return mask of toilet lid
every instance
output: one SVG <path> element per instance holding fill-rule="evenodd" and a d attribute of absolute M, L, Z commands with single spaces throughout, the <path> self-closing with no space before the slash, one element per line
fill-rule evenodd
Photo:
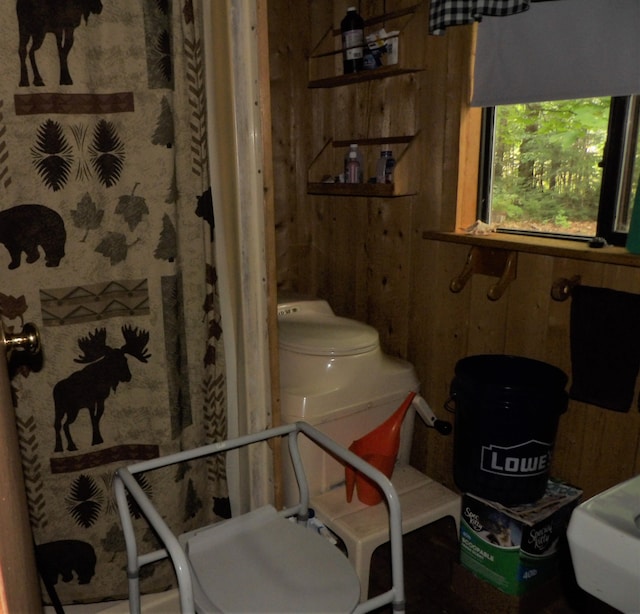
<path fill-rule="evenodd" d="M 332 355 L 339 356 L 360 354 L 374 350 L 379 346 L 379 336 L 376 329 L 364 323 L 332 315 L 324 316 L 317 314 L 311 317 L 301 317 L 283 320 L 279 320 L 279 343 L 281 348 L 304 354 L 319 355 Z"/>

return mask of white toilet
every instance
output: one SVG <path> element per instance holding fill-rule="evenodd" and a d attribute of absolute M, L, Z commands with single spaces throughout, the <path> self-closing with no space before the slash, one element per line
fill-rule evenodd
<path fill-rule="evenodd" d="M 384 354 L 380 347 L 378 332 L 373 327 L 357 321 L 337 316 L 325 300 L 280 296 L 278 308 L 281 409 L 283 422 L 289 423 L 301 420 L 308 422 L 345 447 L 375 428 L 394 412 L 411 391 L 418 391 L 419 383 L 412 365 L 407 362 Z M 312 497 L 344 483 L 344 467 L 313 445 L 301 440 L 300 447 Z M 409 411 L 403 424 L 398 462 L 408 464 L 412 437 L 414 412 Z M 284 453 L 284 492 L 286 505 L 294 505 L 298 499 L 298 489 L 288 457 Z"/>

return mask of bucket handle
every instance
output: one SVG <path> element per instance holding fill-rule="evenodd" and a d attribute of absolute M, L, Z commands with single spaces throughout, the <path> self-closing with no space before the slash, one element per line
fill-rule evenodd
<path fill-rule="evenodd" d="M 449 435 L 452 430 L 452 426 L 450 422 L 438 419 L 424 398 L 419 395 L 416 395 L 413 400 L 413 404 L 418 414 L 427 426 L 433 428 L 441 434 L 444 435 Z"/>

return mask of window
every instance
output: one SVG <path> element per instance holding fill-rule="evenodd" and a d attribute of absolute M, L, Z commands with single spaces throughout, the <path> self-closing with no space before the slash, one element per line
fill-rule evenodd
<path fill-rule="evenodd" d="M 640 175 L 640 151 L 638 136 L 640 96 L 610 97 L 496 106 L 484 109 L 478 217 L 484 221 L 497 225 L 499 231 L 586 240 L 598 235 L 613 245 L 624 245 L 634 196 Z"/>

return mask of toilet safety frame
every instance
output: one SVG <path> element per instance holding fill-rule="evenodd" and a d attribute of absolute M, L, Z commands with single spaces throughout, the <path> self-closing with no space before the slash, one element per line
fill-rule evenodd
<path fill-rule="evenodd" d="M 139 577 L 140 567 L 169 557 L 176 572 L 182 614 L 189 614 L 195 611 L 193 581 L 188 557 L 181 544 L 135 479 L 136 474 L 155 470 L 170 465 L 229 451 L 267 440 L 286 437 L 291 458 L 300 493 L 300 503 L 277 512 L 284 518 L 295 517 L 299 523 L 306 524 L 309 516 L 309 489 L 298 444 L 298 435 L 302 434 L 326 451 L 357 470 L 375 482 L 383 493 L 388 510 L 391 559 L 391 588 L 380 595 L 359 603 L 353 610 L 353 614 L 362 614 L 392 603 L 394 614 L 403 614 L 405 610 L 402 527 L 400 499 L 390 480 L 381 472 L 306 422 L 299 421 L 294 423 L 276 427 L 254 434 L 246 435 L 122 467 L 114 473 L 114 490 L 126 545 L 130 613 L 137 614 L 141 612 Z M 134 499 L 148 522 L 164 544 L 164 548 L 139 555 L 132 519 L 129 508 L 128 495 Z"/>

